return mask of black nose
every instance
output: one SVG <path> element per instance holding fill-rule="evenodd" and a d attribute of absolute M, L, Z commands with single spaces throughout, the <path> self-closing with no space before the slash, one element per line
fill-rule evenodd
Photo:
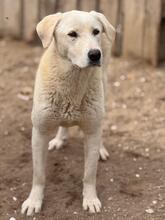
<path fill-rule="evenodd" d="M 96 49 L 92 49 L 88 52 L 88 56 L 91 62 L 94 63 L 95 63 L 99 61 L 101 57 L 101 53 L 100 50 Z"/>

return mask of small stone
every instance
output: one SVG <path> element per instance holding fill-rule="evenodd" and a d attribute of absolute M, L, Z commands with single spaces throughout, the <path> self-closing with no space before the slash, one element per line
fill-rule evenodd
<path fill-rule="evenodd" d="M 109 196 L 108 201 L 110 201 L 114 198 L 110 197 Z"/>
<path fill-rule="evenodd" d="M 152 204 L 156 205 L 154 204 L 157 204 L 157 202 L 158 201 L 154 200 L 153 199 Z"/>
<path fill-rule="evenodd" d="M 17 201 L 17 198 L 15 197 L 12 198 L 14 199 L 12 200 Z"/>
<path fill-rule="evenodd" d="M 154 212 L 155 211 L 151 208 L 149 208 L 144 211 L 149 214 L 153 214 Z"/>
<path fill-rule="evenodd" d="M 119 87 L 120 86 L 120 82 L 116 81 L 116 83 L 115 81 L 113 85 L 116 87 Z"/>
<path fill-rule="evenodd" d="M 126 76 L 125 75 L 121 75 L 120 77 L 120 81 L 121 79 L 122 81 L 126 79 Z"/>
<path fill-rule="evenodd" d="M 75 212 L 72 213 L 75 215 L 79 214 L 75 211 Z"/>
<path fill-rule="evenodd" d="M 123 104 L 122 107 L 123 109 L 127 109 L 127 105 L 125 104 Z"/>
<path fill-rule="evenodd" d="M 139 170 L 142 170 L 142 167 L 139 167 Z"/>
<path fill-rule="evenodd" d="M 111 130 L 117 130 L 117 126 L 116 125 L 112 125 L 111 128 Z"/>
<path fill-rule="evenodd" d="M 138 174 L 134 175 L 138 178 L 140 178 L 140 175 Z"/>
<path fill-rule="evenodd" d="M 111 177 L 110 182 L 114 182 L 114 179 L 112 178 Z"/>
<path fill-rule="evenodd" d="M 17 97 L 22 100 L 25 101 L 29 101 L 30 99 L 30 97 L 26 95 L 20 94 L 21 93 L 17 94 Z"/>
<path fill-rule="evenodd" d="M 14 217 L 12 217 L 8 220 L 16 220 L 16 218 Z"/>
<path fill-rule="evenodd" d="M 9 135 L 9 133 L 10 132 L 6 131 L 4 133 L 5 136 Z"/>
<path fill-rule="evenodd" d="M 25 127 L 22 126 L 20 129 L 20 131 L 25 131 Z"/>
<path fill-rule="evenodd" d="M 144 83 L 145 81 L 146 83 L 146 78 L 145 77 L 141 77 L 140 80 L 140 82 Z"/>

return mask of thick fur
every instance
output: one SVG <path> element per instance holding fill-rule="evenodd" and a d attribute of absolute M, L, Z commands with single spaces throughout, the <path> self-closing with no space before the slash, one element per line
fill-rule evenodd
<path fill-rule="evenodd" d="M 37 31 L 42 41 L 43 46 L 47 48 L 42 58 L 37 72 L 33 104 L 32 117 L 33 128 L 32 133 L 33 167 L 33 183 L 31 192 L 28 198 L 22 205 L 22 213 L 27 212 L 27 215 L 31 215 L 34 212 L 39 212 L 41 208 L 44 195 L 45 179 L 45 168 L 48 144 L 51 151 L 54 148 L 60 149 L 67 138 L 67 127 L 78 125 L 84 133 L 85 144 L 85 168 L 83 182 L 83 208 L 92 212 L 99 212 L 101 208 L 101 203 L 97 196 L 96 187 L 96 180 L 97 164 L 99 156 L 103 159 L 108 158 L 108 153 L 102 143 L 101 135 L 102 133 L 101 125 L 104 114 L 104 85 L 103 80 L 109 58 L 112 41 L 114 33 L 114 29 L 102 14 L 94 12 L 89 12 L 72 11 L 63 14 L 59 13 L 48 16 L 41 21 L 37 27 Z M 100 50 L 102 55 L 101 62 L 101 66 L 95 66 L 89 65 L 87 54 L 89 50 L 95 48 Z M 79 35 L 79 39 L 73 39 L 69 37 L 67 33 L 75 29 Z M 92 28 L 97 28 L 100 32 L 99 36 L 92 36 Z M 53 133 L 59 129 L 55 138 L 52 141 Z"/>

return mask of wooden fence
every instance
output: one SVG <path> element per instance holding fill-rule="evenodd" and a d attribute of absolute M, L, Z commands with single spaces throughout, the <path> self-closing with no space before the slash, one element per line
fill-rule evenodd
<path fill-rule="evenodd" d="M 111 24 L 117 28 L 118 32 L 113 49 L 114 54 L 119 55 L 133 55 L 150 60 L 155 66 L 160 59 L 165 59 L 165 0 L 0 0 L 0 36 L 10 36 L 14 38 L 21 39 L 28 41 L 32 41 L 36 36 L 35 27 L 39 20 L 40 20 L 47 15 L 59 11 L 63 12 L 74 9 L 87 11 L 94 10 L 104 13 L 111 23 Z"/>

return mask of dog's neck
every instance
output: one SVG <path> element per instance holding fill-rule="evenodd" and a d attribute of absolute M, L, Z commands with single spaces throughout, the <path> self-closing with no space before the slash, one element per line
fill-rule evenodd
<path fill-rule="evenodd" d="M 46 69 L 45 73 L 48 73 L 45 75 L 43 70 L 43 72 L 44 82 L 49 91 L 54 92 L 59 92 L 59 94 L 62 90 L 62 95 L 69 99 L 72 102 L 79 104 L 87 92 L 90 83 L 90 88 L 92 87 L 91 84 L 93 80 L 96 81 L 100 81 L 101 79 L 97 80 L 98 76 L 100 79 L 100 67 L 90 67 L 84 68 L 82 69 L 74 65 L 68 60 L 60 56 L 57 52 L 53 47 L 49 47 L 44 56 L 44 60 L 47 60 L 43 62 L 42 63 L 42 70 Z"/>

